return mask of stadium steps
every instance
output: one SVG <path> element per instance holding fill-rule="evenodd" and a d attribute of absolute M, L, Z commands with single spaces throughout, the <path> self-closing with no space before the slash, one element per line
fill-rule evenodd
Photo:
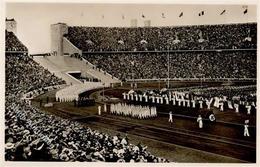
<path fill-rule="evenodd" d="M 109 75 L 103 73 L 95 69 L 93 69 L 91 65 L 87 64 L 83 61 L 80 60 L 76 58 L 65 56 L 64 57 L 65 63 L 70 65 L 71 69 L 79 70 L 83 72 L 85 72 L 89 75 L 95 78 L 97 78 L 101 80 L 101 82 L 106 84 L 106 86 L 110 86 L 110 83 L 117 83 L 120 81 L 116 79 L 114 79 Z"/>
<path fill-rule="evenodd" d="M 54 73 L 54 75 L 60 78 L 61 78 L 66 81 L 67 84 L 77 84 L 81 83 L 81 82 L 73 78 L 68 75 L 63 71 L 61 70 L 60 66 L 56 65 L 58 64 L 54 62 L 56 61 L 50 61 L 50 55 L 49 57 L 45 57 L 35 56 L 33 59 L 42 66 L 47 69 L 52 73 Z"/>
<path fill-rule="evenodd" d="M 34 57 L 34 60 L 44 67 L 46 68 L 57 76 L 63 78 L 66 82 L 68 84 L 77 84 L 82 83 L 66 74 L 67 72 L 72 71 L 79 71 L 87 73 L 90 76 L 98 79 L 102 81 L 101 82 L 107 84 L 104 86 L 110 86 L 110 83 L 117 83 L 120 81 L 116 79 L 111 77 L 111 76 L 92 68 L 92 66 L 76 58 L 67 56 L 48 56 L 44 57 L 36 56 L 38 57 Z"/>

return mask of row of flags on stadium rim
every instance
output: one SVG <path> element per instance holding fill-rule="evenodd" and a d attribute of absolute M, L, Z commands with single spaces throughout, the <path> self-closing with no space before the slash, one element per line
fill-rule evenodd
<path fill-rule="evenodd" d="M 198 15 L 198 16 L 202 16 L 205 15 L 205 11 L 203 10 L 199 12 Z M 243 10 L 243 14 L 247 14 L 248 12 L 247 6 L 246 8 L 244 7 L 242 7 L 246 9 Z M 223 11 L 221 11 L 220 15 L 223 15 L 227 12 L 225 8 Z M 183 17 L 184 16 L 184 12 L 181 12 L 179 15 L 179 17 Z M 165 13 L 161 13 L 161 17 L 164 18 L 166 18 Z M 146 16 L 142 13 L 141 17 L 144 18 L 146 18 Z M 122 19 L 125 19 L 125 15 L 122 15 Z M 102 14 L 102 18 L 103 20 L 105 16 L 103 15 L 105 14 Z"/>

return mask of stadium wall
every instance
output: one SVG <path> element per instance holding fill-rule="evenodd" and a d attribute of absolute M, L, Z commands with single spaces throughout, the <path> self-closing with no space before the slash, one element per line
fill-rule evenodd
<path fill-rule="evenodd" d="M 64 55 L 71 55 L 76 53 L 80 55 L 82 55 L 82 51 L 79 49 L 74 45 L 65 37 L 63 37 L 63 51 Z"/>

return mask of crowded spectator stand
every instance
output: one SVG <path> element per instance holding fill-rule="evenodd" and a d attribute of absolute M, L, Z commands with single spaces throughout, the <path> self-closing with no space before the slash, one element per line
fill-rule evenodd
<path fill-rule="evenodd" d="M 81 124 L 49 114 L 44 113 L 37 108 L 25 102 L 24 98 L 34 97 L 42 93 L 46 88 L 53 89 L 66 83 L 62 79 L 58 78 L 42 67 L 26 54 L 21 54 L 17 48 L 21 48 L 22 45 L 18 39 L 16 43 L 9 42 L 8 39 L 13 39 L 13 37 L 9 37 L 10 33 L 6 33 L 7 47 L 10 43 L 15 44 L 6 51 L 15 50 L 18 52 L 6 52 L 6 75 L 5 121 L 5 161 L 64 161 L 111 162 L 170 162 L 167 160 L 153 155 L 148 151 L 146 147 L 140 144 L 134 145 L 129 143 L 127 136 L 121 137 L 120 135 L 110 136 L 107 134 L 85 127 Z"/>

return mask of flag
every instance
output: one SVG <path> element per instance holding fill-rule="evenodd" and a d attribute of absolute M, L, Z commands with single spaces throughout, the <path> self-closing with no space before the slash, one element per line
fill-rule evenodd
<path fill-rule="evenodd" d="M 181 12 L 179 16 L 180 17 L 184 16 L 183 15 L 183 12 Z"/>
<path fill-rule="evenodd" d="M 199 14 L 199 16 L 203 16 L 204 15 L 204 11 L 201 11 Z"/>
<path fill-rule="evenodd" d="M 165 18 L 165 16 L 163 12 L 162 14 L 162 18 Z"/>
<path fill-rule="evenodd" d="M 226 11 L 227 10 L 223 10 L 220 14 L 221 15 L 223 15 Z"/>
<path fill-rule="evenodd" d="M 246 14 L 248 11 L 248 9 L 245 9 L 243 13 Z"/>

